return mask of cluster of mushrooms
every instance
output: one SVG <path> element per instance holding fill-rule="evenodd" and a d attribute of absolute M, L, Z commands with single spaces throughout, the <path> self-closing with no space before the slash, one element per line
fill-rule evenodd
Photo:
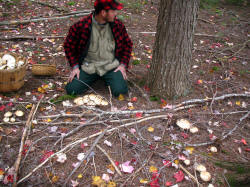
<path fill-rule="evenodd" d="M 107 106 L 108 104 L 108 103 L 102 96 L 93 94 L 88 94 L 90 95 L 84 95 L 86 96 L 76 98 L 74 101 L 75 104 L 79 106 L 83 105 L 92 106 Z"/>
<path fill-rule="evenodd" d="M 24 112 L 20 110 L 18 110 L 14 113 L 15 115 L 13 115 L 13 113 L 9 111 L 4 114 L 3 122 L 7 123 L 12 122 L 10 123 L 14 123 L 16 120 L 15 116 L 17 117 L 21 117 L 24 116 Z"/>
<path fill-rule="evenodd" d="M 188 120 L 184 119 L 178 119 L 176 123 L 179 128 L 183 130 L 188 130 L 192 133 L 196 133 L 200 130 L 199 129 L 191 124 Z"/>
<path fill-rule="evenodd" d="M 21 60 L 17 61 L 14 56 L 13 56 L 9 54 L 6 54 L 1 57 L 0 55 L 0 70 L 12 70 L 20 67 L 25 64 L 24 61 Z"/>

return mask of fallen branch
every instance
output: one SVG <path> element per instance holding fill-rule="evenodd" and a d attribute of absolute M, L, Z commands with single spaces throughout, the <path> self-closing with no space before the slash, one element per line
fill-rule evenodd
<path fill-rule="evenodd" d="M 24 144 L 26 137 L 28 131 L 31 125 L 31 120 L 33 116 L 35 109 L 36 108 L 35 105 L 33 105 L 29 115 L 28 118 L 28 119 L 25 126 L 21 140 L 21 142 L 19 150 L 18 156 L 16 160 L 14 165 L 15 171 L 13 185 L 13 187 L 16 187 L 17 185 L 17 178 L 19 167 L 21 160 L 23 149 Z"/>
<path fill-rule="evenodd" d="M 35 172 L 50 160 L 58 154 L 63 152 L 69 148 L 72 148 L 82 142 L 94 137 L 98 136 L 103 133 L 102 132 L 98 132 L 98 133 L 93 134 L 87 137 L 82 138 L 76 141 L 69 144 L 59 151 L 53 154 L 45 160 L 35 168 L 27 175 L 21 179 L 19 180 L 17 184 L 19 184 L 28 178 Z M 108 130 L 107 129 L 107 133 L 117 130 L 121 128 L 131 126 L 136 124 L 141 123 L 145 121 L 150 120 L 162 118 L 166 118 L 169 116 L 165 115 L 157 115 L 159 116 L 154 116 L 145 118 L 137 121 L 121 125 L 117 127 L 112 128 Z"/>
<path fill-rule="evenodd" d="M 196 144 L 192 144 L 184 143 L 184 146 L 189 146 L 194 147 L 205 146 L 210 145 L 216 143 L 214 142 L 223 141 L 225 139 L 235 131 L 239 126 L 242 122 L 244 119 L 245 121 L 246 117 L 247 119 L 250 113 L 250 111 L 248 111 L 248 113 L 244 115 L 244 116 L 240 118 L 239 122 L 236 124 L 234 128 L 225 135 L 224 136 L 213 141 L 202 143 Z"/>
<path fill-rule="evenodd" d="M 108 128 L 106 128 L 96 139 L 89 150 L 88 151 L 85 155 L 84 157 L 77 166 L 77 167 L 74 168 L 74 169 L 68 177 L 65 182 L 63 186 L 65 187 L 67 185 L 68 181 L 70 178 L 81 165 L 84 161 L 85 160 L 87 159 L 92 151 L 100 140 L 105 134 L 107 132 Z"/>
<path fill-rule="evenodd" d="M 105 150 L 103 149 L 98 145 L 96 145 L 97 148 L 104 153 L 104 154 L 109 160 L 119 175 L 122 176 L 122 174 L 118 167 L 116 166 L 113 160 Z"/>
<path fill-rule="evenodd" d="M 69 11 L 63 8 L 60 8 L 54 5 L 52 5 L 48 3 L 38 1 L 32 0 L 28 0 L 34 3 L 40 4 L 41 5 L 46 6 L 61 12 L 66 12 Z"/>
<path fill-rule="evenodd" d="M 180 164 L 179 165 L 179 166 L 184 172 L 188 174 L 188 176 L 196 182 L 198 186 L 200 185 L 199 181 L 195 178 L 197 177 L 195 177 L 186 169 Z"/>
<path fill-rule="evenodd" d="M 3 37 L 0 38 L 1 41 L 5 41 L 20 40 L 33 40 L 46 39 L 50 39 L 55 38 L 53 39 L 60 38 L 65 38 L 65 36 L 5 36 Z"/>
<path fill-rule="evenodd" d="M 81 13 L 73 15 L 64 16 L 58 17 L 40 18 L 35 19 L 23 20 L 13 20 L 0 22 L 0 25 L 11 25 L 22 24 L 26 24 L 32 22 L 48 21 L 54 20 L 65 19 L 75 17 L 80 17 L 85 16 L 90 14 L 90 12 L 88 13 Z"/>

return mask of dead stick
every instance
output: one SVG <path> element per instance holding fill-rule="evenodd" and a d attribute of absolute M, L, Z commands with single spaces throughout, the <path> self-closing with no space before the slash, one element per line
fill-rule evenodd
<path fill-rule="evenodd" d="M 116 166 L 113 160 L 105 150 L 103 149 L 98 145 L 96 145 L 97 148 L 104 153 L 104 155 L 108 158 L 115 169 L 120 176 L 122 176 L 122 174 L 118 167 Z"/>
<path fill-rule="evenodd" d="M 188 176 L 196 182 L 198 186 L 200 185 L 199 181 L 187 170 L 180 164 L 179 165 L 179 166 L 184 172 L 188 174 Z"/>
<path fill-rule="evenodd" d="M 23 149 L 25 139 L 27 132 L 31 125 L 31 120 L 36 107 L 34 106 L 36 105 L 33 105 L 30 113 L 28 117 L 28 119 L 25 126 L 25 129 L 24 129 L 21 141 L 21 144 L 19 149 L 19 153 L 16 161 L 14 165 L 15 169 L 14 180 L 12 187 L 16 187 L 17 185 L 17 178 L 19 167 L 21 160 Z"/>

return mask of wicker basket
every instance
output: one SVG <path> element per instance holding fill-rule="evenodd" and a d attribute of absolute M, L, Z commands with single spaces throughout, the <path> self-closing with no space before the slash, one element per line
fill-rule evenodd
<path fill-rule="evenodd" d="M 33 64 L 32 67 L 32 74 L 35 75 L 41 75 L 48 76 L 55 75 L 56 73 L 56 65 L 40 64 Z"/>
<path fill-rule="evenodd" d="M 16 68 L 12 70 L 0 70 L 0 92 L 7 92 L 16 91 L 20 89 L 24 84 L 24 78 L 26 74 L 27 60 L 26 58 L 19 56 L 16 54 L 9 52 L 7 53 L 9 54 L 15 57 L 16 61 L 22 60 L 23 62 L 24 60 L 24 64 L 18 68 Z M 6 53 L 0 53 L 1 58 Z"/>

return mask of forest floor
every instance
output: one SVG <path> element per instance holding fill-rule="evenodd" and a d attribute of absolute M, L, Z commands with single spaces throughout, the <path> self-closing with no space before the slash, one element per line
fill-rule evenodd
<path fill-rule="evenodd" d="M 188 96 L 171 100 L 150 95 L 150 91 L 145 84 L 146 77 L 151 61 L 157 21 L 158 4 L 144 3 L 138 0 L 121 1 L 125 6 L 124 10 L 120 12 L 118 17 L 122 19 L 134 43 L 133 54 L 128 75 L 129 79 L 129 94 L 118 98 L 110 97 L 109 90 L 102 81 L 98 81 L 88 93 L 98 93 L 113 104 L 101 107 L 78 106 L 73 102 L 74 98 L 66 95 L 64 89 L 70 70 L 65 57 L 62 44 L 70 26 L 81 18 L 80 16 L 63 19 L 40 21 L 32 21 L 27 23 L 9 24 L 11 20 L 21 20 L 41 18 L 61 17 L 70 12 L 89 10 L 93 7 L 90 1 L 57 1 L 47 0 L 45 5 L 36 1 L 0 1 L 0 31 L 0 52 L 12 52 L 28 58 L 28 68 L 24 86 L 18 92 L 4 93 L 0 94 L 0 186 L 10 186 L 13 181 L 13 167 L 19 155 L 21 159 L 18 175 L 19 186 L 90 186 L 95 184 L 99 186 L 149 186 L 153 187 L 162 186 L 207 186 L 211 184 L 217 186 L 242 186 L 249 186 L 250 135 L 249 111 L 250 79 L 250 32 L 249 7 L 242 7 L 223 5 L 208 9 L 200 9 L 195 35 L 190 76 L 192 87 L 191 92 Z M 55 63 L 57 67 L 57 73 L 53 76 L 34 76 L 31 72 L 32 65 L 38 63 L 50 64 Z M 3 122 L 4 114 L 9 111 L 14 112 L 21 109 L 26 114 L 22 117 L 16 117 L 16 121 L 12 123 Z M 181 119 L 186 119 L 194 126 L 198 128 L 198 132 L 192 133 L 188 130 L 182 130 L 175 123 Z M 23 151 L 19 154 L 21 140 L 30 112 L 33 116 L 31 126 L 28 131 Z M 200 172 L 194 169 L 198 164 L 202 164 L 211 175 L 211 181 L 205 182 L 201 179 Z M 31 112 L 32 105 L 37 107 L 36 111 Z M 210 151 L 215 148 L 217 152 Z"/>

